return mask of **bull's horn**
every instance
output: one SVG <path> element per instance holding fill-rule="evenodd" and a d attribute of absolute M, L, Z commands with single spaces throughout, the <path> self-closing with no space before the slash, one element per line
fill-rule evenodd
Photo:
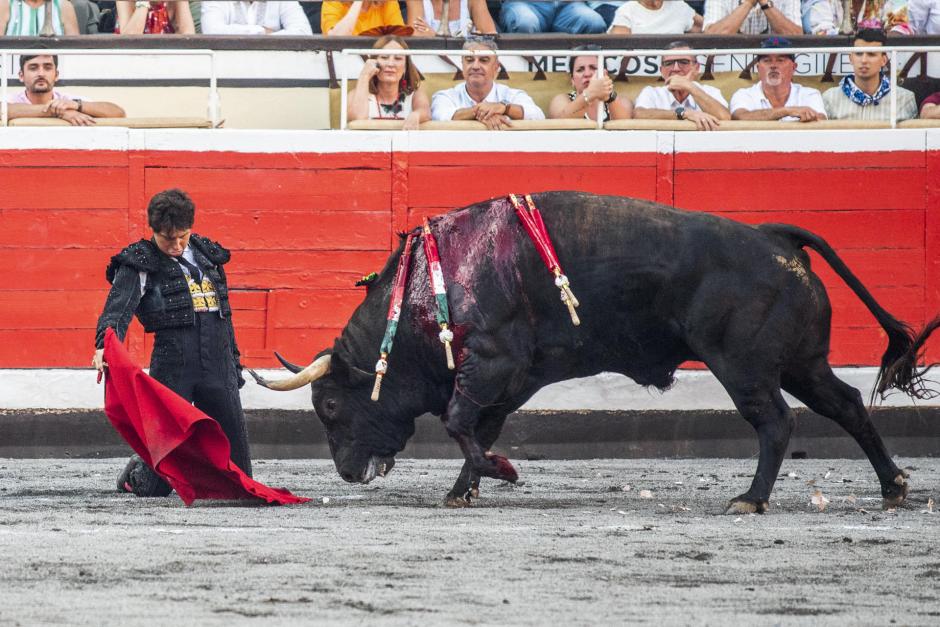
<path fill-rule="evenodd" d="M 327 354 L 320 357 L 308 366 L 290 378 L 278 381 L 269 381 L 259 375 L 251 369 L 248 370 L 258 384 L 269 389 L 277 391 L 287 391 L 297 389 L 315 381 L 329 373 L 331 356 Z"/>
<path fill-rule="evenodd" d="M 281 355 L 275 351 L 274 354 L 276 357 L 284 367 L 293 373 L 298 373 L 302 371 L 303 367 L 292 363 L 288 361 Z"/>

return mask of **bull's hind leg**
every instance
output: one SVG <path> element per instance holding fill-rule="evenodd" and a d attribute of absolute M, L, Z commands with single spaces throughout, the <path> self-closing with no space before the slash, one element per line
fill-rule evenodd
<path fill-rule="evenodd" d="M 905 499 L 909 490 L 906 473 L 898 468 L 892 460 L 865 407 L 859 391 L 837 378 L 826 361 L 820 361 L 803 370 L 797 371 L 792 369 L 784 375 L 782 380 L 784 389 L 817 413 L 831 419 L 838 424 L 858 442 L 870 461 L 880 481 L 885 508 L 898 507 Z"/>

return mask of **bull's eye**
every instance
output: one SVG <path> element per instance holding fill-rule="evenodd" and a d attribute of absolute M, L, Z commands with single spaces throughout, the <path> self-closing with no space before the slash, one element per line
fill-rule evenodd
<path fill-rule="evenodd" d="M 333 399 L 327 399 L 324 404 L 325 411 L 332 415 L 335 412 L 337 405 L 336 401 Z"/>

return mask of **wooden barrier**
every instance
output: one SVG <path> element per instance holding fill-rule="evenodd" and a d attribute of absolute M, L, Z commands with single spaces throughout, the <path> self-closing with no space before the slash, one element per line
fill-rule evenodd
<path fill-rule="evenodd" d="M 211 128 L 211 121 L 203 118 L 173 117 L 138 117 L 126 118 L 95 118 L 95 126 L 101 126 L 143 129 L 176 128 Z M 67 127 L 72 126 L 67 121 L 57 118 L 16 118 L 8 121 L 8 126 L 47 127 Z"/>
<path fill-rule="evenodd" d="M 108 290 L 103 271 L 109 257 L 132 240 L 147 235 L 144 211 L 151 194 L 170 187 L 187 189 L 198 206 L 196 229 L 218 239 L 234 251 L 229 271 L 238 340 L 247 366 L 274 366 L 274 348 L 300 363 L 330 344 L 364 294 L 352 285 L 361 276 L 382 267 L 400 232 L 420 224 L 422 217 L 506 193 L 564 189 L 633 196 L 752 223 L 782 221 L 804 226 L 826 237 L 886 309 L 917 327 L 940 310 L 940 148 L 924 151 L 926 130 L 911 133 L 833 131 L 773 136 L 639 131 L 625 144 L 609 133 L 585 131 L 572 135 L 534 132 L 525 135 L 409 133 L 406 149 L 392 148 L 397 134 L 229 132 L 193 131 L 126 131 L 142 135 L 128 146 L 161 146 L 163 150 L 104 149 L 91 137 L 86 149 L 0 149 L 0 261 L 7 271 L 0 273 L 0 368 L 86 367 L 90 359 L 94 324 Z M 827 285 L 833 305 L 833 362 L 839 365 L 876 365 L 884 348 L 883 332 L 861 303 L 819 258 L 813 267 Z M 135 322 L 129 341 L 136 358 L 145 363 L 150 345 Z M 56 142 L 76 142 L 81 133 L 56 133 Z M 927 356 L 936 361 L 940 354 L 934 341 Z"/>
<path fill-rule="evenodd" d="M 728 120 L 720 122 L 719 131 L 776 131 L 841 130 L 861 130 L 890 129 L 890 123 L 877 121 L 829 120 L 801 123 L 797 122 Z M 603 126 L 604 130 L 622 131 L 629 130 L 687 131 L 697 131 L 696 125 L 690 121 L 649 119 L 608 120 Z M 548 119 L 544 120 L 513 120 L 507 130 L 523 131 L 542 130 L 597 130 L 596 122 L 585 119 Z M 480 122 L 470 120 L 466 121 L 431 121 L 420 124 L 421 131 L 484 131 L 488 128 Z M 403 120 L 358 120 L 349 122 L 349 130 L 366 130 L 379 131 L 402 130 Z M 940 120 L 910 120 L 898 125 L 905 128 L 940 128 Z"/>

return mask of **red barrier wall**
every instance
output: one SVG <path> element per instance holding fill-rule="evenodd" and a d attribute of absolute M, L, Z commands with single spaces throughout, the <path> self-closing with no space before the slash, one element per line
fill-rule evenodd
<path fill-rule="evenodd" d="M 109 257 L 129 242 L 146 234 L 144 209 L 151 194 L 171 186 L 186 189 L 197 203 L 197 232 L 207 233 L 234 251 L 229 271 L 238 340 L 248 366 L 274 366 L 270 352 L 277 347 L 299 362 L 330 344 L 362 297 L 354 280 L 382 266 L 397 232 L 418 223 L 421 217 L 508 192 L 566 189 L 636 196 L 749 222 L 783 221 L 805 226 L 828 239 L 886 309 L 917 327 L 940 310 L 940 151 L 806 152 L 531 152 L 527 153 L 415 152 L 278 153 L 74 150 L 0 151 L 0 288 L 0 364 L 1 368 L 86 366 L 90 363 L 95 322 L 107 292 L 104 270 Z M 834 309 L 833 362 L 838 365 L 876 365 L 884 348 L 883 334 L 868 311 L 818 258 L 815 268 L 829 287 Z M 149 344 L 135 321 L 128 343 L 139 360 L 148 360 Z M 935 346 L 930 357 L 940 358 Z"/>

